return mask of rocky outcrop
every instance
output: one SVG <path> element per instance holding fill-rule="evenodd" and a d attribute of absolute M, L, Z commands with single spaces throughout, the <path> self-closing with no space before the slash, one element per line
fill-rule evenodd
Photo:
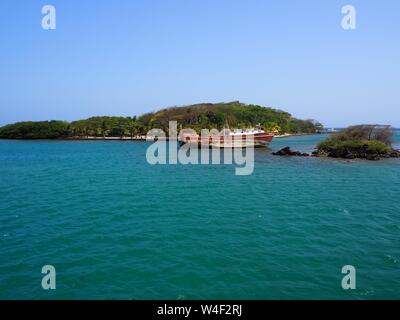
<path fill-rule="evenodd" d="M 380 160 L 386 158 L 400 158 L 400 150 L 391 149 L 388 153 L 370 153 L 366 151 L 361 152 L 358 150 L 354 151 L 346 150 L 331 150 L 327 152 L 322 150 L 318 151 L 313 151 L 312 156 L 319 157 L 323 157 L 323 156 L 327 157 L 347 159 L 351 160 L 352 159 L 364 159 L 374 161 Z"/>
<path fill-rule="evenodd" d="M 315 157 L 329 157 L 347 159 L 364 159 L 374 161 L 379 160 L 383 158 L 400 158 L 400 150 L 391 149 L 389 153 L 383 154 L 373 154 L 365 152 L 360 153 L 358 152 L 353 152 L 346 150 L 344 153 L 343 151 L 337 152 L 332 150 L 328 152 L 321 150 L 320 151 L 316 150 L 311 153 L 311 155 L 307 153 L 303 153 L 299 151 L 294 151 L 289 147 L 285 147 L 276 152 L 271 153 L 277 156 L 295 156 L 306 157 L 310 156 Z"/>
<path fill-rule="evenodd" d="M 400 156 L 400 150 L 396 150 L 394 149 L 390 152 L 389 157 L 395 158 L 399 158 Z"/>
<path fill-rule="evenodd" d="M 291 147 L 285 147 L 278 151 L 272 153 L 273 155 L 282 156 L 301 156 L 306 157 L 310 155 L 307 153 L 303 153 L 299 151 L 293 151 L 289 148 Z"/>

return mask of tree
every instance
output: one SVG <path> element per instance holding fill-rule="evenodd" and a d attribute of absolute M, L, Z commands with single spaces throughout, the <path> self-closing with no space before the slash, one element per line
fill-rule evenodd
<path fill-rule="evenodd" d="M 103 138 L 107 137 L 106 136 L 107 131 L 107 127 L 106 120 L 103 120 L 101 126 L 101 130 Z"/>
<path fill-rule="evenodd" d="M 129 122 L 128 127 L 131 139 L 133 139 L 133 138 L 137 131 L 137 125 L 136 116 L 135 116 L 131 118 L 127 118 L 129 119 Z"/>
<path fill-rule="evenodd" d="M 265 130 L 271 132 L 281 132 L 281 128 L 277 123 L 273 122 L 269 122 L 264 125 Z"/>
<path fill-rule="evenodd" d="M 365 124 L 359 125 L 351 126 L 341 131 L 333 136 L 332 138 L 339 141 L 356 140 L 368 140 L 366 141 L 374 140 L 379 141 L 383 143 L 388 146 L 391 146 L 393 134 L 393 130 L 390 126 L 380 125 L 372 125 Z"/>

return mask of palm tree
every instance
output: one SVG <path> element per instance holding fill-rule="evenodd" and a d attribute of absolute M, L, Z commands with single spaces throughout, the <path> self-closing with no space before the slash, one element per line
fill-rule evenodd
<path fill-rule="evenodd" d="M 131 118 L 130 117 L 129 128 L 130 134 L 132 141 L 134 135 L 137 131 L 137 127 L 136 116 L 135 116 Z"/>
<path fill-rule="evenodd" d="M 107 127 L 106 122 L 107 121 L 103 120 L 101 126 L 101 130 L 103 138 L 105 138 L 107 130 Z"/>

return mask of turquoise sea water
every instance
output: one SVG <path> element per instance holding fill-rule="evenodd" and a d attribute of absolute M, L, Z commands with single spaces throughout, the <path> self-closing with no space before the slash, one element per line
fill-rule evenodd
<path fill-rule="evenodd" d="M 199 298 L 216 299 L 400 299 L 400 160 L 392 159 L 377 162 L 308 158 L 285 158 L 272 156 L 271 151 L 287 145 L 308 152 L 324 136 L 305 136 L 275 140 L 271 145 L 271 150 L 259 149 L 255 151 L 255 170 L 251 176 L 234 176 L 234 165 L 175 165 L 151 166 L 146 162 L 145 153 L 149 144 L 145 142 L 25 141 L 0 141 L 0 299 L 191 299 Z M 357 290 L 345 292 L 341 287 L 341 267 L 348 264 L 357 267 Z M 41 267 L 48 264 L 54 265 L 57 271 L 57 290 L 46 291 L 41 288 Z M 400 139 L 397 133 L 396 143 L 400 148 Z"/>

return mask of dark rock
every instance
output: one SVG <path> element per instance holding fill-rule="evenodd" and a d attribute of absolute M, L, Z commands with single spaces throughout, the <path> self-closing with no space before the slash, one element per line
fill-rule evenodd
<path fill-rule="evenodd" d="M 373 161 L 380 160 L 380 157 L 377 155 L 372 154 L 370 155 L 366 155 L 365 159 Z"/>
<path fill-rule="evenodd" d="M 368 150 L 351 150 L 335 149 L 333 150 L 317 150 L 312 153 L 312 157 L 325 157 L 340 158 L 349 160 L 358 159 L 364 159 L 374 161 L 389 158 L 400 158 L 400 150 L 392 149 L 386 153 L 380 154 L 377 153 L 375 154 L 368 153 Z"/>
<path fill-rule="evenodd" d="M 354 159 L 357 157 L 355 155 L 349 152 L 350 153 L 346 153 L 343 157 L 347 159 Z"/>
<path fill-rule="evenodd" d="M 278 155 L 289 155 L 291 152 L 290 147 L 285 147 L 275 153 L 273 154 Z"/>
<path fill-rule="evenodd" d="M 389 155 L 389 156 L 393 158 L 397 158 L 400 157 L 400 151 L 398 150 L 393 149 Z"/>
<path fill-rule="evenodd" d="M 272 153 L 273 155 L 284 156 L 308 156 L 310 155 L 306 153 L 302 153 L 298 151 L 293 151 L 289 148 L 291 147 L 286 147 L 276 152 Z"/>

